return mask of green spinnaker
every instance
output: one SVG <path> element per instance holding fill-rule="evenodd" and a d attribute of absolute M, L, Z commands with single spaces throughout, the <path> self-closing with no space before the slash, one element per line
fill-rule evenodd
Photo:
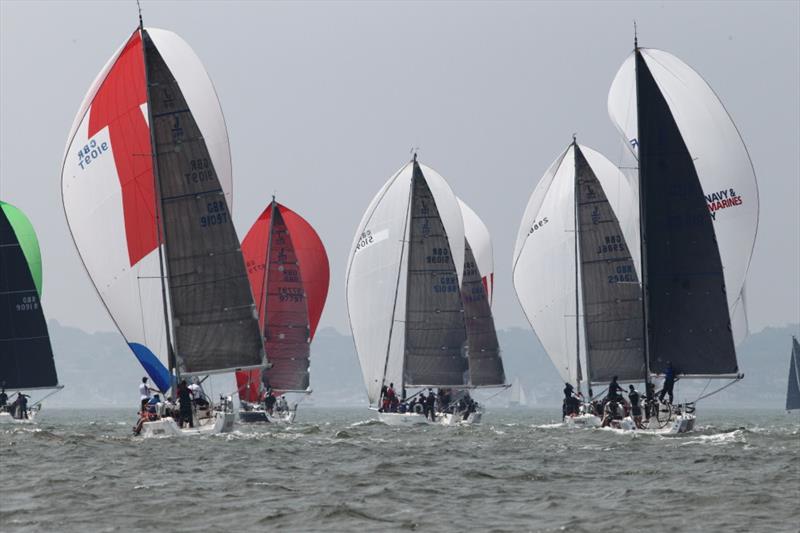
<path fill-rule="evenodd" d="M 0 209 L 2 209 L 9 221 L 19 242 L 27 262 L 40 299 L 42 295 L 42 264 L 39 243 L 33 227 L 29 220 L 22 211 L 10 204 L 0 201 Z"/>

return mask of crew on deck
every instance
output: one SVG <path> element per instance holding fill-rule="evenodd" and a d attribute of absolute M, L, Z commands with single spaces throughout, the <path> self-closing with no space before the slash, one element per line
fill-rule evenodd
<path fill-rule="evenodd" d="M 562 418 L 568 416 L 574 416 L 579 413 L 580 401 L 575 392 L 572 383 L 565 383 L 565 388 L 563 389 L 564 397 L 562 405 Z"/>

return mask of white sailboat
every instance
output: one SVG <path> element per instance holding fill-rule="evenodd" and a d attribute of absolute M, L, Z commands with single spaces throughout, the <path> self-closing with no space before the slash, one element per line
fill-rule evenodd
<path fill-rule="evenodd" d="M 144 27 L 141 23 L 106 64 L 90 88 L 69 132 L 62 170 L 62 200 L 73 239 L 89 275 L 114 322 L 154 384 L 165 394 L 184 378 L 265 366 L 264 345 L 239 243 L 230 214 L 232 177 L 227 131 L 213 85 L 197 56 L 181 38 L 169 31 Z M 193 429 L 184 428 L 171 416 L 148 415 L 141 428 L 143 436 L 184 435 L 230 431 L 234 420 L 230 398 L 223 398 L 217 407 L 192 406 Z"/>
<path fill-rule="evenodd" d="M 0 423 L 30 424 L 34 422 L 41 409 L 43 400 L 63 388 L 58 382 L 53 353 L 41 303 L 42 287 L 42 264 L 38 240 L 32 224 L 22 211 L 9 203 L 0 201 L 0 311 L 2 315 L 0 322 L 0 416 Z M 53 389 L 51 393 L 29 405 L 27 391 Z"/>
<path fill-rule="evenodd" d="M 461 206 L 445 180 L 432 169 L 418 163 L 415 157 L 388 181 L 371 202 L 359 225 L 350 255 L 346 279 L 346 292 L 350 322 L 370 404 L 375 409 L 379 409 L 384 390 L 389 386 L 400 392 L 399 410 L 380 409 L 379 418 L 387 424 L 406 425 L 428 423 L 423 415 L 411 409 L 415 395 L 407 396 L 406 389 L 450 389 L 461 392 L 480 386 L 495 386 L 504 384 L 504 373 L 483 280 L 472 251 L 466 239 Z M 440 412 L 440 423 L 478 422 L 481 411 L 472 409 L 468 412 Z M 407 401 L 410 410 L 404 412 Z"/>
<path fill-rule="evenodd" d="M 524 387 L 521 384 L 519 377 L 515 377 L 512 381 L 509 398 L 508 407 L 513 408 L 525 407 L 528 405 L 527 398 Z"/>

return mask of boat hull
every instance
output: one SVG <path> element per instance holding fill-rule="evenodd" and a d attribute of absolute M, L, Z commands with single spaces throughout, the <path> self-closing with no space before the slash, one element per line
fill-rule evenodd
<path fill-rule="evenodd" d="M 566 416 L 563 421 L 568 427 L 587 428 L 591 428 L 600 427 L 602 422 L 601 418 L 592 414 L 579 414 L 581 415 L 570 416 Z"/>
<path fill-rule="evenodd" d="M 378 415 L 379 420 L 385 424 L 392 426 L 410 426 L 426 424 L 430 423 L 426 417 L 418 413 L 389 413 L 379 412 Z"/>
<path fill-rule="evenodd" d="M 478 411 L 470 413 L 465 419 L 462 413 L 437 413 L 437 422 L 442 425 L 450 426 L 457 425 L 471 425 L 480 424 L 482 417 L 482 412 Z"/>
<path fill-rule="evenodd" d="M 296 415 L 296 409 L 283 413 L 274 413 L 271 415 L 264 410 L 257 410 L 239 411 L 239 421 L 243 423 L 271 423 L 288 425 L 294 422 Z"/>
<path fill-rule="evenodd" d="M 228 413 L 216 412 L 212 418 L 200 419 L 194 428 L 181 428 L 177 421 L 170 417 L 165 417 L 155 421 L 145 422 L 142 426 L 141 434 L 143 438 L 166 437 L 179 437 L 184 436 L 207 435 L 232 432 L 234 426 L 235 418 L 234 413 Z"/>
<path fill-rule="evenodd" d="M 28 418 L 19 419 L 14 417 L 10 413 L 6 411 L 0 412 L 0 424 L 34 424 L 38 414 L 39 414 L 40 408 L 36 408 L 28 410 Z"/>

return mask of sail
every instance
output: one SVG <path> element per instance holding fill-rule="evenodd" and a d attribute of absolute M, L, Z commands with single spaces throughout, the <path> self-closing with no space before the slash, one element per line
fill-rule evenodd
<path fill-rule="evenodd" d="M 463 306 L 461 300 L 461 285 L 454 260 L 450 251 L 449 240 L 436 203 L 420 167 L 414 163 L 412 186 L 408 248 L 409 252 L 405 325 L 405 347 L 404 384 L 411 386 L 418 385 L 462 385 L 468 382 L 468 362 L 463 350 L 466 339 Z"/>
<path fill-rule="evenodd" d="M 800 344 L 794 336 L 793 339 L 790 360 L 789 379 L 787 392 L 786 409 L 789 410 L 800 409 Z"/>
<path fill-rule="evenodd" d="M 271 364 L 270 369 L 256 369 L 236 374 L 241 400 L 257 402 L 262 381 L 278 392 L 305 390 L 309 385 L 309 366 L 310 346 L 326 300 L 329 281 L 329 263 L 323 244 L 310 224 L 293 211 L 275 201 L 263 211 L 249 231 L 242 244 L 251 288 L 256 300 L 267 353 Z M 268 258 L 269 270 L 264 269 Z M 265 277 L 267 284 L 265 293 Z"/>
<path fill-rule="evenodd" d="M 459 203 L 461 210 L 464 226 L 465 237 L 470 244 L 476 265 L 482 277 L 482 281 L 490 306 L 492 302 L 494 284 L 494 267 L 492 242 L 490 232 L 484 223 L 476 213 L 465 203 L 459 198 Z"/>
<path fill-rule="evenodd" d="M 574 235 L 575 226 L 574 207 L 574 152 L 570 147 L 557 158 L 539 181 L 530 198 L 521 222 L 516 242 L 512 272 L 512 280 L 519 302 L 536 335 L 564 381 L 575 383 L 579 376 L 575 318 L 576 312 L 575 256 Z"/>
<path fill-rule="evenodd" d="M 41 289 L 42 285 L 41 262 L 38 240 L 28 219 L 19 209 L 0 200 L 0 386 L 9 389 L 30 389 L 56 387 L 58 382 L 48 331 L 41 304 Z"/>
<path fill-rule="evenodd" d="M 141 31 L 137 29 L 112 56 L 93 82 L 80 107 L 68 137 L 62 169 L 62 196 L 66 217 L 77 249 L 88 273 L 110 315 L 132 350 L 155 384 L 164 391 L 169 388 L 167 333 L 164 318 L 156 214 L 155 178 L 153 174 L 151 141 L 148 123 L 148 102 Z M 230 156 L 226 127 L 213 85 L 198 58 L 187 44 L 175 34 L 164 30 L 148 29 L 147 33 L 177 82 L 201 132 L 218 182 L 229 198 L 232 187 Z M 186 173 L 185 179 L 202 181 L 209 178 L 208 169 L 195 166 Z"/>
<path fill-rule="evenodd" d="M 510 397 L 509 404 L 512 406 L 523 406 L 527 405 L 527 401 L 524 389 L 518 377 L 515 377 L 512 382 L 510 390 Z"/>
<path fill-rule="evenodd" d="M 651 372 L 662 372 L 669 361 L 681 375 L 716 375 L 735 374 L 738 370 L 732 335 L 728 301 L 720 251 L 712 220 L 695 164 L 663 93 L 650 71 L 643 55 L 636 54 L 638 143 L 642 228 L 646 250 L 644 261 L 649 342 L 649 363 Z"/>
<path fill-rule="evenodd" d="M 406 286 L 409 258 L 408 243 L 412 185 L 415 165 L 408 163 L 390 178 L 370 203 L 358 227 L 350 253 L 346 277 L 346 295 L 351 329 L 370 403 L 377 403 L 382 385 L 392 383 L 399 384 L 403 382 L 405 344 Z M 464 227 L 455 195 L 440 175 L 424 165 L 419 165 L 442 219 L 459 286 L 462 280 L 464 256 Z"/>
<path fill-rule="evenodd" d="M 744 286 L 758 227 L 759 201 L 755 173 L 745 145 L 734 123 L 716 94 L 700 75 L 673 55 L 657 49 L 639 48 L 639 56 L 665 101 L 692 161 L 712 221 L 724 271 L 728 305 L 731 316 L 740 311 L 740 294 Z M 638 157 L 641 143 L 638 132 L 635 55 L 631 54 L 619 70 L 612 84 L 608 99 L 609 114 L 631 150 Z"/>
<path fill-rule="evenodd" d="M 155 156 L 159 198 L 164 232 L 164 250 L 176 361 L 182 373 L 189 374 L 220 372 L 263 365 L 264 353 L 255 308 L 239 243 L 225 196 L 201 132 L 176 80 L 145 30 L 143 36 L 147 70 L 149 111 Z M 206 174 L 204 179 L 192 179 L 191 174 L 200 168 Z"/>
<path fill-rule="evenodd" d="M 615 375 L 621 380 L 639 380 L 645 377 L 644 332 L 641 289 L 628 242 L 597 174 L 604 175 L 606 183 L 626 183 L 614 166 L 599 153 L 574 145 L 578 197 L 577 206 L 581 292 L 583 307 L 582 311 L 585 334 L 587 379 L 591 382 L 608 383 Z"/>

